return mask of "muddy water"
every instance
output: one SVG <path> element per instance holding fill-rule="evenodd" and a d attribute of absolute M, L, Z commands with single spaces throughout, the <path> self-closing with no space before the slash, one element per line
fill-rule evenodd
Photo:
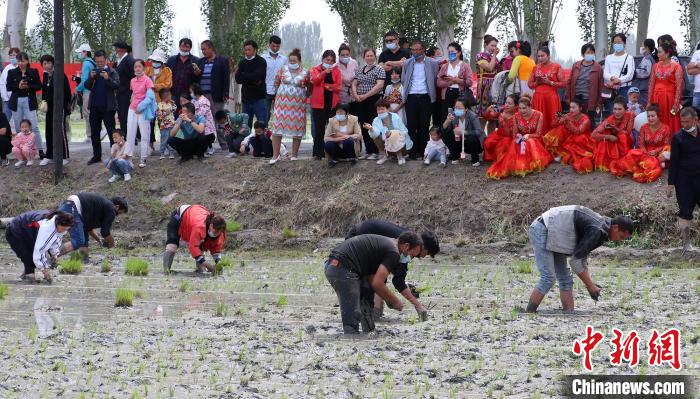
<path fill-rule="evenodd" d="M 219 277 L 198 277 L 191 273 L 193 263 L 182 252 L 176 260 L 176 274 L 163 276 L 157 250 L 140 256 L 152 263 L 148 277 L 124 276 L 122 257 L 108 258 L 113 271 L 104 274 L 94 265 L 78 276 L 59 275 L 53 285 L 27 285 L 16 281 L 22 266 L 6 249 L 0 249 L 0 280 L 10 286 L 10 295 L 0 302 L 0 397 L 32 398 L 57 397 L 211 397 L 340 397 L 516 397 L 523 398 L 556 396 L 558 376 L 582 372 L 581 361 L 570 354 L 572 343 L 589 323 L 609 335 L 613 326 L 625 331 L 636 329 L 644 341 L 653 327 L 661 331 L 676 326 L 683 332 L 682 359 L 686 373 L 699 375 L 700 350 L 695 336 L 700 336 L 697 287 L 699 271 L 691 269 L 662 269 L 660 277 L 643 267 L 630 267 L 602 260 L 592 262 L 594 279 L 605 288 L 602 301 L 594 305 L 581 285 L 575 284 L 577 312 L 568 316 L 559 312 L 556 293 L 550 293 L 542 306 L 542 312 L 536 316 L 519 314 L 538 273 L 516 273 L 515 259 L 496 257 L 426 260 L 412 266 L 408 278 L 431 288 L 420 299 L 432 306 L 431 320 L 420 324 L 412 308 L 400 313 L 390 311 L 378 324 L 376 334 L 356 340 L 339 339 L 340 319 L 335 295 L 324 279 L 319 257 L 238 259 Z M 639 367 L 634 370 L 608 366 L 606 349 L 599 349 L 594 355 L 595 373 L 666 373 L 671 369 Z M 114 308 L 114 290 L 123 287 L 133 288 L 140 294 L 131 308 Z M 98 266 L 106 254 L 94 254 L 92 259 Z M 220 303 L 225 307 L 224 316 L 214 315 Z"/>

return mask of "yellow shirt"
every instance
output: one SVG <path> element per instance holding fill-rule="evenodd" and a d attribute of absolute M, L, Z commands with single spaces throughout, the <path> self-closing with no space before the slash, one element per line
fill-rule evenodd
<path fill-rule="evenodd" d="M 530 58 L 523 55 L 518 55 L 513 61 L 508 77 L 509 81 L 513 81 L 517 75 L 518 79 L 522 81 L 528 81 L 536 65 L 534 61 Z"/>

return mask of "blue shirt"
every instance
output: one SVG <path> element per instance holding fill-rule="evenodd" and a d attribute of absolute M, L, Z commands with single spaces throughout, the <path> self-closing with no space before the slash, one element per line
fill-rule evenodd
<path fill-rule="evenodd" d="M 196 131 L 194 129 L 191 122 L 187 122 L 181 121 L 181 117 L 177 119 L 176 124 L 181 122 L 180 129 L 183 133 L 184 140 L 188 140 L 196 138 L 199 133 Z M 195 124 L 201 124 L 205 123 L 205 118 L 201 115 L 195 115 L 194 120 Z"/>

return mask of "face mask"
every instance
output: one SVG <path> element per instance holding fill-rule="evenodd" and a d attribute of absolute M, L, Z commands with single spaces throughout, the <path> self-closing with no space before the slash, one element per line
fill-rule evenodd
<path fill-rule="evenodd" d="M 393 79 L 390 81 L 395 84 L 400 82 L 402 80 L 398 79 Z"/>
<path fill-rule="evenodd" d="M 331 64 L 323 63 L 322 65 L 324 69 L 332 68 L 333 66 L 333 64 Z"/>
<path fill-rule="evenodd" d="M 339 60 L 342 64 L 348 64 L 350 60 L 350 57 L 340 57 Z"/>
<path fill-rule="evenodd" d="M 391 43 L 387 43 L 386 45 L 387 49 L 392 50 L 392 51 L 396 49 L 397 48 L 397 44 L 392 42 Z"/>
<path fill-rule="evenodd" d="M 247 60 L 251 60 L 256 56 L 250 56 L 252 57 L 245 56 L 245 59 Z"/>
<path fill-rule="evenodd" d="M 158 63 L 154 62 L 155 63 L 152 63 L 153 68 L 156 69 L 160 69 L 162 67 L 162 63 Z"/>
<path fill-rule="evenodd" d="M 403 264 L 407 264 L 411 262 L 412 258 L 411 256 L 402 254 L 400 256 L 400 263 Z"/>
<path fill-rule="evenodd" d="M 144 75 L 144 71 L 136 72 L 135 70 L 134 74 L 135 72 L 135 76 L 139 77 Z"/>
<path fill-rule="evenodd" d="M 343 114 L 339 114 L 335 116 L 337 120 L 337 121 L 341 122 L 346 120 L 347 118 L 347 116 Z"/>
<path fill-rule="evenodd" d="M 686 132 L 691 133 L 695 132 L 696 128 L 696 126 L 692 126 L 694 127 L 688 129 L 684 129 Z"/>
<path fill-rule="evenodd" d="M 276 55 L 280 52 L 279 51 L 275 51 L 269 50 L 270 55 Z"/>
<path fill-rule="evenodd" d="M 461 109 L 454 109 L 454 111 L 453 112 L 456 117 L 460 117 L 464 116 L 465 112 L 465 110 Z"/>
<path fill-rule="evenodd" d="M 422 59 L 423 55 L 421 54 L 416 54 L 411 57 L 415 58 L 413 59 L 417 61 L 421 59 Z"/>
<path fill-rule="evenodd" d="M 15 57 L 13 57 L 10 59 L 10 63 L 14 66 L 15 64 L 16 66 L 18 62 L 17 59 Z"/>
<path fill-rule="evenodd" d="M 644 47 L 640 47 L 639 52 L 641 53 L 639 54 L 645 55 L 646 53 L 645 49 L 647 48 Z"/>
<path fill-rule="evenodd" d="M 613 48 L 614 52 L 619 53 L 617 52 L 622 52 L 624 49 L 624 44 L 613 44 Z"/>
<path fill-rule="evenodd" d="M 208 231 L 208 236 L 211 238 L 216 238 L 219 236 L 217 235 L 216 234 L 211 232 L 212 231 Z"/>
<path fill-rule="evenodd" d="M 587 62 L 591 62 L 595 61 L 595 55 L 593 54 L 585 54 L 584 56 L 584 60 Z"/>
<path fill-rule="evenodd" d="M 448 52 L 448 59 L 449 61 L 453 61 L 457 59 L 457 53 L 453 52 Z"/>
<path fill-rule="evenodd" d="M 290 69 L 295 70 L 299 68 L 299 64 L 288 64 L 288 65 Z"/>
<path fill-rule="evenodd" d="M 180 56 L 185 57 L 190 55 L 190 52 L 187 52 L 181 51 L 179 52 Z"/>
<path fill-rule="evenodd" d="M 378 117 L 381 119 L 385 119 L 388 115 L 388 112 L 384 112 L 379 114 L 378 113 Z"/>
<path fill-rule="evenodd" d="M 444 57 L 442 56 L 439 56 L 432 58 L 439 63 L 443 61 L 444 61 Z"/>

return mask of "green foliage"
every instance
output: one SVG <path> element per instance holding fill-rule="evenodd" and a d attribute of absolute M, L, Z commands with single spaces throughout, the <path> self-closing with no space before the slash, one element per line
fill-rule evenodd
<path fill-rule="evenodd" d="M 124 288 L 119 288 L 115 290 L 115 307 L 129 307 L 133 305 L 134 291 L 130 289 Z"/>
<path fill-rule="evenodd" d="M 64 274 L 70 274 L 77 275 L 83 271 L 83 265 L 82 260 L 78 259 L 73 259 L 73 253 L 70 259 L 63 259 L 59 261 L 59 271 Z"/>
<path fill-rule="evenodd" d="M 215 316 L 220 317 L 226 317 L 228 313 L 228 307 L 225 303 L 221 302 L 220 302 L 216 304 L 215 311 Z"/>
<path fill-rule="evenodd" d="M 521 260 L 517 262 L 516 262 L 513 269 L 516 273 L 525 274 L 531 274 L 532 272 L 532 262 L 528 260 Z"/>
<path fill-rule="evenodd" d="M 148 264 L 145 260 L 134 258 L 127 258 L 125 265 L 125 274 L 133 276 L 148 276 Z"/>
<path fill-rule="evenodd" d="M 8 296 L 9 292 L 9 288 L 7 284 L 0 284 L 0 300 L 1 300 Z"/>
<path fill-rule="evenodd" d="M 233 260 L 227 257 L 223 257 L 218 263 L 222 268 L 229 268 L 233 267 Z"/>
<path fill-rule="evenodd" d="M 656 267 L 653 267 L 648 273 L 648 277 L 653 278 L 657 278 L 662 277 L 662 273 L 660 268 Z"/>
<path fill-rule="evenodd" d="M 282 231 L 282 235 L 284 239 L 291 239 L 297 237 L 297 233 L 295 231 L 288 227 L 284 227 Z"/>
<path fill-rule="evenodd" d="M 241 230 L 242 229 L 242 225 L 238 222 L 234 220 L 231 220 L 226 223 L 226 231 L 229 233 L 237 232 Z"/>

